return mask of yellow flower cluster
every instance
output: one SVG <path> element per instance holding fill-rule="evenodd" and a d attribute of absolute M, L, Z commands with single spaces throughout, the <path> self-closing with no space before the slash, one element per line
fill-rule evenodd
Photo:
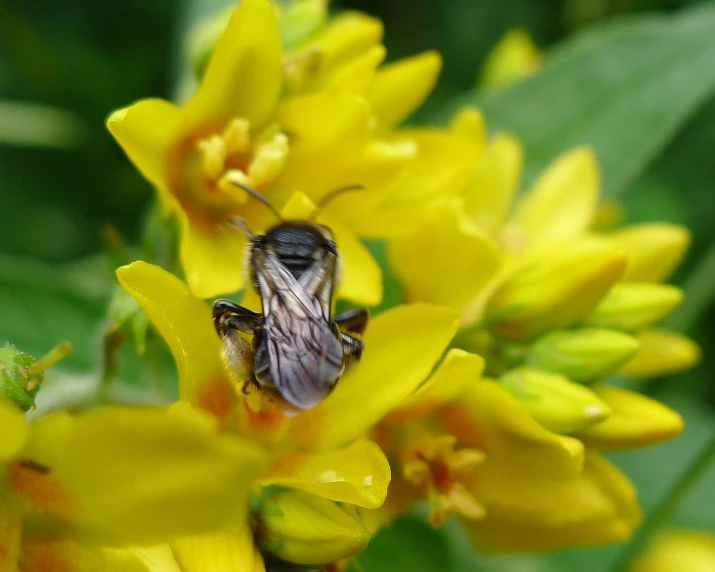
<path fill-rule="evenodd" d="M 433 51 L 386 65 L 380 22 L 352 11 L 328 19 L 325 1 L 303 0 L 280 13 L 268 0 L 243 0 L 227 19 L 203 69 L 201 82 L 184 106 L 149 98 L 112 114 L 107 126 L 137 168 L 153 184 L 166 214 L 178 221 L 183 279 L 141 260 L 116 271 L 121 285 L 139 303 L 172 351 L 178 369 L 179 402 L 164 408 L 107 407 L 75 415 L 59 411 L 26 423 L 14 404 L 0 402 L 0 425 L 14 429 L 0 435 L 0 570 L 120 570 L 186 572 L 264 570 L 266 557 L 312 567 L 336 563 L 362 551 L 378 527 L 425 499 L 436 527 L 452 514 L 460 515 L 478 547 L 490 550 L 537 550 L 626 539 L 641 515 L 629 481 L 597 452 L 648 445 L 675 436 L 683 426 L 676 412 L 640 394 L 603 383 L 612 373 L 651 377 L 685 369 L 697 361 L 697 348 L 686 338 L 653 327 L 681 298 L 679 289 L 662 284 L 683 256 L 689 240 L 686 230 L 659 223 L 605 232 L 594 229 L 599 193 L 597 160 L 587 148 L 575 149 L 559 158 L 517 199 L 522 157 L 518 142 L 508 134 L 486 135 L 482 117 L 475 108 L 461 111 L 448 129 L 399 126 L 432 90 L 441 63 Z M 240 216 L 256 235 L 275 224 L 271 214 L 239 185 L 255 187 L 288 221 L 313 217 L 333 231 L 343 265 L 338 297 L 373 306 L 382 300 L 382 270 L 360 238 L 384 240 L 391 268 L 401 280 L 407 303 L 381 312 L 367 326 L 363 359 L 318 406 L 289 417 L 262 392 L 243 392 L 251 364 L 226 366 L 206 299 L 244 289 L 244 236 L 231 221 Z M 367 189 L 318 208 L 331 190 L 354 182 Z M 242 304 L 260 303 L 250 290 Z"/>

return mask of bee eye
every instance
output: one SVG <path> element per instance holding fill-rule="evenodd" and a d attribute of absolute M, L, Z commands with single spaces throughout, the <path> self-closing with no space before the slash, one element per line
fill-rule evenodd
<path fill-rule="evenodd" d="M 331 240 L 327 240 L 329 241 L 326 241 L 325 246 L 326 251 L 332 254 L 337 255 L 337 248 L 335 242 Z"/>

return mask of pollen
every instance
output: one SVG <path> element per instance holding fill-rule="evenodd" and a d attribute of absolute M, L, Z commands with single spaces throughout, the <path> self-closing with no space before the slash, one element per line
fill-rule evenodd
<path fill-rule="evenodd" d="M 367 488 L 372 487 L 374 483 L 374 479 L 373 475 L 368 475 L 363 478 L 363 486 Z"/>
<path fill-rule="evenodd" d="M 337 475 L 336 471 L 332 470 L 327 470 L 321 474 L 317 477 L 316 482 L 324 483 L 339 482 L 345 482 L 345 478 Z"/>
<path fill-rule="evenodd" d="M 249 150 L 250 144 L 250 124 L 247 119 L 239 118 L 234 118 L 229 123 L 225 129 L 223 134 L 223 138 L 225 145 L 228 155 L 245 153 Z"/>

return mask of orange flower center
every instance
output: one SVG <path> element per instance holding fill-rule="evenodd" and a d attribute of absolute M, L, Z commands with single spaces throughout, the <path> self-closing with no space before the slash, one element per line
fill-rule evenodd
<path fill-rule="evenodd" d="M 221 131 L 196 133 L 185 140 L 178 152 L 179 169 L 174 171 L 181 177 L 174 185 L 177 197 L 189 213 L 197 217 L 207 217 L 212 222 L 224 220 L 240 213 L 240 207 L 248 201 L 248 194 L 236 184 L 247 185 L 259 191 L 270 186 L 282 171 L 289 155 L 289 138 L 277 128 L 268 129 L 257 135 L 251 132 L 251 126 L 248 120 L 237 117 L 230 120 Z"/>
<path fill-rule="evenodd" d="M 411 446 L 406 448 L 402 456 L 403 460 L 402 466 L 405 479 L 413 484 L 430 502 L 430 523 L 436 527 L 441 526 L 446 518 L 452 514 L 457 514 L 470 519 L 476 519 L 484 517 L 483 508 L 460 480 L 460 476 L 473 467 L 483 461 L 484 455 L 481 451 L 474 449 L 456 449 L 456 438 L 451 435 L 430 436 L 422 437 Z"/>

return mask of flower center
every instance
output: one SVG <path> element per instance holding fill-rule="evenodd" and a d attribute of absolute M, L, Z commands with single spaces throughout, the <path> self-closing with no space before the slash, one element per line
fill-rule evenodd
<path fill-rule="evenodd" d="M 483 517 L 485 513 L 483 508 L 459 479 L 461 475 L 484 460 L 484 454 L 476 449 L 456 449 L 456 437 L 450 435 L 430 436 L 422 438 L 412 446 L 406 449 L 403 459 L 403 472 L 405 479 L 413 484 L 430 501 L 430 523 L 436 527 L 441 526 L 446 518 L 454 513 L 470 519 L 478 519 Z"/>
<path fill-rule="evenodd" d="M 222 132 L 215 132 L 194 141 L 188 149 L 189 154 L 184 169 L 183 191 L 179 196 L 180 200 L 213 219 L 224 219 L 236 213 L 237 208 L 245 204 L 249 195 L 235 184 L 240 183 L 259 190 L 267 188 L 281 173 L 287 160 L 289 152 L 289 138 L 275 127 L 257 135 L 252 135 L 249 120 L 237 117 L 229 121 Z"/>

